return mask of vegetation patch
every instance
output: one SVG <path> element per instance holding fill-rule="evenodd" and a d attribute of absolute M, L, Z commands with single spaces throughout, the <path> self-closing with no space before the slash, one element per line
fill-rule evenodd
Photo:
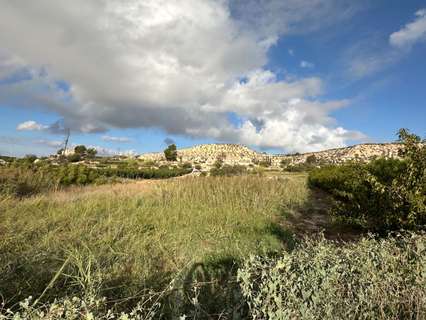
<path fill-rule="evenodd" d="M 244 311 L 239 287 L 235 277 L 239 262 L 249 255 L 280 251 L 286 247 L 286 239 L 292 237 L 278 226 L 283 212 L 304 204 L 307 196 L 306 179 L 268 179 L 255 176 L 237 177 L 189 178 L 155 183 L 149 192 L 140 193 L 140 184 L 129 184 L 118 193 L 115 188 L 103 188 L 101 193 L 89 193 L 85 196 L 84 189 L 20 200 L 11 198 L 0 202 L 2 217 L 0 224 L 0 290 L 7 306 L 12 306 L 30 296 L 40 298 L 39 305 L 76 296 L 85 301 L 106 298 L 104 306 L 116 310 L 131 310 L 142 302 L 146 312 L 156 309 L 156 318 L 185 315 L 201 319 L 208 314 L 215 318 L 222 314 L 224 318 Z"/>
<path fill-rule="evenodd" d="M 396 235 L 380 240 L 369 237 L 355 243 L 340 245 L 322 238 L 318 240 L 307 239 L 293 251 L 278 258 L 265 258 L 254 256 L 246 260 L 238 275 L 243 294 L 249 305 L 252 319 L 422 319 L 426 318 L 426 234 L 410 234 Z"/>
<path fill-rule="evenodd" d="M 401 130 L 399 134 L 400 139 L 404 146 L 401 150 L 401 160 L 391 159 L 380 159 L 367 164 L 352 163 L 340 166 L 328 166 L 316 169 L 310 172 L 309 179 L 309 186 L 320 188 L 332 194 L 337 202 L 334 211 L 336 216 L 352 223 L 358 224 L 370 230 L 381 232 L 403 229 L 410 229 L 414 230 L 423 229 L 426 224 L 426 148 L 419 137 L 410 134 L 405 130 Z"/>

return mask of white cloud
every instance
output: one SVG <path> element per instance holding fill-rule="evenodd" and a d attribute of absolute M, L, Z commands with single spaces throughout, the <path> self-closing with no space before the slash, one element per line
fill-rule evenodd
<path fill-rule="evenodd" d="M 336 16 L 326 23 L 331 23 L 353 14 L 352 1 L 321 0 L 309 1 L 292 0 L 288 1 L 268 0 L 260 9 L 256 1 L 168 0 L 89 1 L 81 0 L 62 2 L 51 0 L 40 0 L 36 3 L 18 0 L 3 3 L 0 12 L 0 30 L 9 30 L 0 34 L 2 47 L 25 64 L 33 76 L 32 80 L 0 86 L 0 102 L 21 107 L 43 107 L 64 117 L 64 122 L 54 127 L 59 132 L 66 128 L 88 132 L 101 132 L 110 128 L 159 127 L 172 134 L 178 134 L 280 148 L 305 150 L 344 145 L 351 133 L 339 128 L 329 116 L 331 109 L 346 105 L 346 101 L 320 102 L 323 84 L 320 78 L 304 78 L 291 81 L 279 80 L 273 72 L 265 69 L 269 48 L 275 44 L 280 35 L 321 28 L 325 17 Z M 245 125 L 237 127 L 227 120 L 229 112 L 237 113 Z M 56 79 L 66 80 L 70 85 L 69 92 L 57 87 Z M 300 103 L 293 105 L 294 99 L 299 99 Z M 248 83 L 239 83 L 246 78 Z"/>
<path fill-rule="evenodd" d="M 303 60 L 300 63 L 300 67 L 305 68 L 313 68 L 315 65 L 313 63 Z"/>
<path fill-rule="evenodd" d="M 127 137 L 118 137 L 105 135 L 100 138 L 104 141 L 111 142 L 123 143 L 127 143 L 132 141 L 133 140 Z"/>
<path fill-rule="evenodd" d="M 98 155 L 103 156 L 136 156 L 137 154 L 137 152 L 136 151 L 132 149 L 128 150 L 123 150 L 107 148 L 99 146 L 93 145 L 92 145 L 88 147 L 91 148 L 93 148 L 97 150 Z"/>
<path fill-rule="evenodd" d="M 407 24 L 402 28 L 398 31 L 391 34 L 389 38 L 390 44 L 398 48 L 408 49 L 418 41 L 426 40 L 426 9 L 423 9 L 416 12 L 416 16 L 415 20 Z"/>
<path fill-rule="evenodd" d="M 292 49 L 288 49 L 288 52 L 290 56 L 294 56 L 294 50 Z"/>
<path fill-rule="evenodd" d="M 16 129 L 19 131 L 40 131 L 45 130 L 49 128 L 49 126 L 43 125 L 31 120 L 18 124 L 18 125 Z"/>
<path fill-rule="evenodd" d="M 59 148 L 63 146 L 64 145 L 64 141 L 50 140 L 41 139 L 39 140 L 35 140 L 34 143 L 46 146 L 53 148 Z"/>

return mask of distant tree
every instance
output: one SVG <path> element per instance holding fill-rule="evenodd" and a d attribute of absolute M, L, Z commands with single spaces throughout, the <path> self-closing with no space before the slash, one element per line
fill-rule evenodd
<path fill-rule="evenodd" d="M 87 148 L 83 145 L 79 145 L 75 147 L 74 150 L 75 153 L 81 155 L 85 155 L 87 152 Z"/>
<path fill-rule="evenodd" d="M 280 162 L 281 169 L 282 168 L 286 168 L 289 164 L 290 166 L 291 161 L 290 159 L 282 159 Z"/>
<path fill-rule="evenodd" d="M 98 151 L 94 148 L 88 148 L 87 151 L 87 156 L 90 158 L 94 158 L 96 156 L 97 152 Z"/>
<path fill-rule="evenodd" d="M 75 153 L 73 154 L 72 154 L 67 157 L 68 161 L 73 162 L 79 162 L 81 159 L 81 155 L 79 153 Z"/>
<path fill-rule="evenodd" d="M 315 155 L 311 155 L 307 157 L 306 160 L 306 164 L 313 165 L 315 165 L 317 163 L 317 159 Z"/>
<path fill-rule="evenodd" d="M 25 155 L 25 160 L 30 163 L 33 163 L 37 158 L 37 156 L 32 154 L 29 154 Z"/>
<path fill-rule="evenodd" d="M 218 157 L 214 164 L 214 166 L 216 169 L 220 169 L 223 166 L 224 162 L 222 158 Z"/>
<path fill-rule="evenodd" d="M 164 150 L 164 154 L 167 161 L 176 161 L 177 159 L 177 149 L 175 144 L 171 144 Z"/>

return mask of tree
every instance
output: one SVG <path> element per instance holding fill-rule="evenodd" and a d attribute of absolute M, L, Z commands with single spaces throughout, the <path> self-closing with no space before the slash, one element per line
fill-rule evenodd
<path fill-rule="evenodd" d="M 312 154 L 313 155 L 310 155 L 307 157 L 305 162 L 307 162 L 305 163 L 309 165 L 313 165 L 317 164 L 317 160 L 316 156 Z"/>
<path fill-rule="evenodd" d="M 280 162 L 280 164 L 281 168 L 285 168 L 291 164 L 291 160 L 289 159 L 282 159 Z"/>
<path fill-rule="evenodd" d="M 164 154 L 167 161 L 176 161 L 177 159 L 177 149 L 175 144 L 171 144 L 164 150 Z"/>
<path fill-rule="evenodd" d="M 68 161 L 73 162 L 77 162 L 81 161 L 81 155 L 79 153 L 75 153 L 73 154 L 72 154 L 67 157 Z"/>
<path fill-rule="evenodd" d="M 87 151 L 87 156 L 90 158 L 94 158 L 96 156 L 97 152 L 98 151 L 94 148 L 88 148 Z"/>
<path fill-rule="evenodd" d="M 28 154 L 24 156 L 26 157 L 25 158 L 26 162 L 31 163 L 33 163 L 37 158 L 37 156 L 32 154 Z"/>
<path fill-rule="evenodd" d="M 87 151 L 87 148 L 83 145 L 79 145 L 75 147 L 74 150 L 75 153 L 81 155 L 85 155 Z"/>

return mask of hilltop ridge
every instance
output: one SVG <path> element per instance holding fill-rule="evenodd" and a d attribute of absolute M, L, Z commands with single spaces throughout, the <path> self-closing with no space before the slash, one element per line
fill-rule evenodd
<path fill-rule="evenodd" d="M 267 160 L 273 167 L 279 167 L 281 162 L 284 160 L 291 164 L 295 164 L 304 163 L 308 157 L 313 156 L 318 160 L 323 162 L 336 164 L 348 161 L 369 161 L 377 157 L 394 158 L 398 158 L 398 152 L 401 147 L 400 143 L 376 143 L 360 144 L 346 147 L 329 149 L 321 151 L 298 154 L 274 154 L 262 153 L 240 144 L 204 144 L 182 149 L 178 149 L 178 161 L 204 164 L 210 166 L 220 158 L 225 164 L 236 165 L 234 164 L 247 165 Z M 158 161 L 166 161 L 163 152 L 141 154 L 140 159 Z"/>

